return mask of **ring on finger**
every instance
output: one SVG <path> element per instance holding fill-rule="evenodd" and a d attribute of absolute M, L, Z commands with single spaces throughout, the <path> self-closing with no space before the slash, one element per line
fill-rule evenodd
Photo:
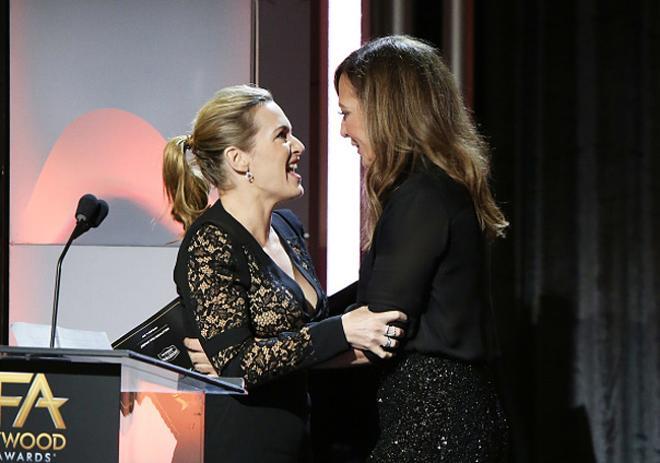
<path fill-rule="evenodd" d="M 387 327 L 386 332 L 385 334 L 388 338 L 393 336 L 394 334 L 394 328 L 393 326 L 388 324 Z M 390 331 L 391 330 L 393 331 Z"/>
<path fill-rule="evenodd" d="M 386 343 L 384 347 L 386 348 L 390 348 L 392 344 L 392 339 L 389 337 L 387 337 L 387 339 Z"/>

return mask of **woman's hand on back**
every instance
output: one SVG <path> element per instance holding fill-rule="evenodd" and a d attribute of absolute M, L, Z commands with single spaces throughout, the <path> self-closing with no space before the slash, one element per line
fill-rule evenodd
<path fill-rule="evenodd" d="M 195 370 L 201 373 L 211 376 L 218 376 L 218 375 L 204 351 L 198 338 L 184 338 L 183 342 Z"/>
<path fill-rule="evenodd" d="M 407 321 L 407 317 L 403 312 L 394 310 L 380 313 L 370 311 L 367 306 L 362 306 L 357 309 L 342 315 L 342 322 L 346 338 L 353 348 L 364 350 L 368 350 L 384 359 L 391 358 L 394 354 L 390 351 L 397 348 L 399 344 L 399 339 L 403 337 L 405 333 L 403 329 L 391 324 L 393 322 L 403 322 Z"/>

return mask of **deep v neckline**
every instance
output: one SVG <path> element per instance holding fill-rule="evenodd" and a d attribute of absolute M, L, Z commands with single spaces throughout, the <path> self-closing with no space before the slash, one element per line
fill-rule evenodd
<path fill-rule="evenodd" d="M 313 318 L 316 314 L 318 310 L 321 297 L 315 285 L 309 278 L 305 270 L 299 261 L 295 253 L 286 238 L 281 235 L 276 226 L 271 225 L 285 253 L 291 262 L 292 267 L 293 277 L 286 272 L 276 263 L 273 258 L 260 247 L 261 251 L 279 271 L 295 285 L 302 295 L 307 307 L 310 310 L 306 310 L 307 315 Z M 295 272 L 297 271 L 303 279 L 304 278 L 315 293 L 317 298 L 316 305 L 312 306 L 311 302 L 306 297 L 301 285 L 295 278 Z"/>
<path fill-rule="evenodd" d="M 247 243 L 251 242 L 253 248 L 256 248 L 257 252 L 264 263 L 274 268 L 279 274 L 279 276 L 288 282 L 287 286 L 291 288 L 297 295 L 303 303 L 303 313 L 311 319 L 317 316 L 322 300 L 322 296 L 319 292 L 319 288 L 315 284 L 301 264 L 287 240 L 276 227 L 271 218 L 271 227 L 275 232 L 287 256 L 291 262 L 294 275 L 296 270 L 307 282 L 316 294 L 317 298 L 315 307 L 308 301 L 300 284 L 277 264 L 264 250 L 260 244 L 244 225 L 237 220 L 227 209 L 226 211 L 219 198 L 216 203 L 219 207 L 237 227 L 240 232 L 245 235 L 243 240 Z M 271 217 L 275 214 L 272 212 Z"/>

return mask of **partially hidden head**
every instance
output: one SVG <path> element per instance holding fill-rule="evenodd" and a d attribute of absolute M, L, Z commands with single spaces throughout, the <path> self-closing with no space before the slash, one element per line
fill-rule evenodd
<path fill-rule="evenodd" d="M 417 39 L 406 36 L 386 36 L 369 42 L 346 57 L 335 71 L 334 80 L 343 117 L 341 135 L 350 138 L 362 156 L 365 171 L 366 221 L 366 245 L 370 243 L 374 226 L 381 213 L 384 198 L 402 176 L 421 163 L 432 163 L 440 167 L 457 181 L 465 185 L 471 194 L 482 229 L 491 237 L 500 236 L 507 224 L 495 203 L 488 186 L 489 160 L 487 145 L 479 135 L 465 106 L 453 75 L 434 47 Z"/>
<path fill-rule="evenodd" d="M 164 150 L 163 169 L 163 179 L 166 193 L 171 206 L 172 217 L 187 229 L 208 206 L 210 189 L 215 188 L 221 193 L 237 188 L 251 192 L 251 198 L 274 197 L 276 201 L 296 196 L 302 193 L 300 178 L 295 171 L 300 155 L 305 147 L 291 134 L 291 125 L 281 109 L 273 100 L 272 95 L 265 89 L 248 85 L 239 85 L 222 89 L 200 109 L 194 121 L 191 134 L 175 137 L 169 140 Z"/>

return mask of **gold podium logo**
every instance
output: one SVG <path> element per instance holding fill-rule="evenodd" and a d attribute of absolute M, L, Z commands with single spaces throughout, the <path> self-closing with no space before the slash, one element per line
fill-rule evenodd
<path fill-rule="evenodd" d="M 52 421 L 56 429 L 67 429 L 59 408 L 70 399 L 55 397 L 54 396 L 44 373 L 38 373 L 0 372 L 0 423 L 2 423 L 3 409 L 10 407 L 20 407 L 12 425 L 15 428 L 22 428 L 24 425 L 31 411 L 35 408 L 44 408 L 48 410 Z M 5 383 L 22 384 L 31 384 L 23 400 L 23 396 L 4 396 L 2 388 Z"/>

